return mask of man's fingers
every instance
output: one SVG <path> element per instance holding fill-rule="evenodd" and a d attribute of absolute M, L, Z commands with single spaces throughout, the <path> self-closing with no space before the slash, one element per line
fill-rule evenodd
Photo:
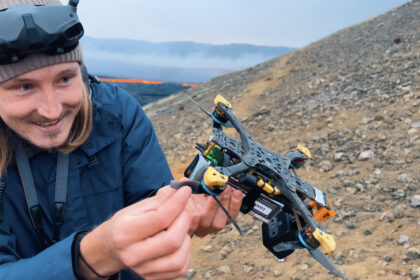
<path fill-rule="evenodd" d="M 201 214 L 200 227 L 205 228 L 207 228 L 211 226 L 213 220 L 217 210 L 219 207 L 217 203 L 212 196 L 205 196 L 204 198 L 205 204 L 203 208 L 201 210 Z"/>
<path fill-rule="evenodd" d="M 191 238 L 187 235 L 185 235 L 182 244 L 178 250 L 172 253 L 165 256 L 142 263 L 141 265 L 135 268 L 135 269 L 141 276 L 146 277 L 149 275 L 156 274 L 157 271 L 159 274 L 168 273 L 179 272 L 183 270 L 186 264 L 188 265 L 189 258 L 190 254 L 191 242 Z"/>
<path fill-rule="evenodd" d="M 187 260 L 186 260 L 183 268 L 179 271 L 170 272 L 160 273 L 153 273 L 146 275 L 141 275 L 144 279 L 149 280 L 164 280 L 169 279 L 167 280 L 176 279 L 184 276 L 187 274 L 190 262 L 190 258 L 191 256 L 189 255 Z"/>
<path fill-rule="evenodd" d="M 242 202 L 243 195 L 241 191 L 237 190 L 233 190 L 230 200 L 229 204 L 229 208 L 228 210 L 232 218 L 236 218 L 238 216 Z"/>
<path fill-rule="evenodd" d="M 124 208 L 124 213 L 134 215 L 141 214 L 146 211 L 154 210 L 161 206 L 161 204 L 172 196 L 177 191 L 169 186 L 166 186 L 161 188 L 157 191 L 156 195 L 145 199 Z"/>
<path fill-rule="evenodd" d="M 126 228 L 123 238 L 131 237 L 131 240 L 125 240 L 127 245 L 154 235 L 159 232 L 168 228 L 178 216 L 179 214 L 183 212 L 187 202 L 191 194 L 191 189 L 187 187 L 183 187 L 175 192 L 164 200 L 162 202 L 156 209 L 151 209 L 145 212 L 140 208 L 136 214 L 137 215 L 124 215 L 119 217 L 120 221 L 119 222 L 120 226 Z M 140 203 L 138 207 L 142 207 Z"/>
<path fill-rule="evenodd" d="M 190 237 L 188 233 L 191 222 L 191 217 L 189 213 L 183 212 L 168 228 L 144 240 L 132 244 L 124 251 L 123 262 L 130 267 L 136 266 L 146 261 L 159 258 L 176 252 L 182 245 L 186 236 Z"/>

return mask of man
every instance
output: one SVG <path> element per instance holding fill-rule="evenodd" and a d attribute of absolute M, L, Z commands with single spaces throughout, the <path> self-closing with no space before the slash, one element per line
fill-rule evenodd
<path fill-rule="evenodd" d="M 50 24 L 58 29 L 65 25 L 58 21 L 73 21 L 77 17 L 71 12 L 78 2 L 73 0 L 70 6 L 62 6 L 58 0 L 0 0 L 0 20 L 7 19 L 7 26 L 0 27 L 0 44 L 0 241 L 0 279 L 119 279 L 137 279 L 139 275 L 146 279 L 172 279 L 184 275 L 188 269 L 192 233 L 201 236 L 221 229 L 227 224 L 227 218 L 210 197 L 192 194 L 188 186 L 177 190 L 166 187 L 172 177 L 150 122 L 136 101 L 121 89 L 108 84 L 93 82 L 86 88 L 79 69 L 83 62 L 78 39 L 52 46 L 40 46 L 54 36 L 44 32 Z M 243 194 L 228 187 L 221 197 L 221 201 L 233 217 L 237 216 Z M 32 43 L 26 43 L 22 34 L 26 34 Z M 9 36 L 16 28 L 18 36 Z M 78 30 L 71 29 L 73 35 Z"/>

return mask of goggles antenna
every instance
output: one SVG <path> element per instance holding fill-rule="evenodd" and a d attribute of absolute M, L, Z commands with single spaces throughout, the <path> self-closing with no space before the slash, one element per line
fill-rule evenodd
<path fill-rule="evenodd" d="M 73 7 L 77 8 L 77 6 L 79 2 L 79 0 L 69 0 L 68 6 L 69 5 Z"/>

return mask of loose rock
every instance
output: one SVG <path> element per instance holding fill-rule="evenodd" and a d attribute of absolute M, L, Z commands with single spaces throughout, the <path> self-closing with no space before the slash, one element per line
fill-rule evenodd
<path fill-rule="evenodd" d="M 229 255 L 233 250 L 231 245 L 230 244 L 226 244 L 228 245 L 225 245 L 219 253 L 219 259 L 222 260 L 228 257 Z"/>
<path fill-rule="evenodd" d="M 413 247 L 411 248 L 409 248 L 406 255 L 406 259 L 411 260 L 420 259 L 420 249 Z"/>
<path fill-rule="evenodd" d="M 397 200 L 401 200 L 405 197 L 405 193 L 404 190 L 400 189 L 396 191 L 394 191 L 393 196 L 394 199 Z"/>
<path fill-rule="evenodd" d="M 416 280 L 420 279 L 420 266 L 414 265 L 413 265 L 411 269 L 409 274 L 411 279 L 412 280 Z"/>
<path fill-rule="evenodd" d="M 362 123 L 365 124 L 367 124 L 371 122 L 372 120 L 373 122 L 373 118 L 369 118 L 365 117 L 362 119 Z"/>
<path fill-rule="evenodd" d="M 331 171 L 332 169 L 332 165 L 330 161 L 326 160 L 323 161 L 318 164 L 318 167 L 322 168 L 320 169 L 323 170 L 325 172 Z"/>
<path fill-rule="evenodd" d="M 404 206 L 400 204 L 396 206 L 393 210 L 393 212 L 392 212 L 395 218 L 400 218 L 404 217 Z"/>
<path fill-rule="evenodd" d="M 344 171 L 342 170 L 340 170 L 336 172 L 335 176 L 340 178 L 341 177 L 345 176 L 344 175 Z"/>
<path fill-rule="evenodd" d="M 372 231 L 368 229 L 364 231 L 364 235 L 372 235 Z"/>
<path fill-rule="evenodd" d="M 335 161 L 341 161 L 344 155 L 344 153 L 342 152 L 337 152 L 339 153 L 335 153 L 334 158 Z"/>
<path fill-rule="evenodd" d="M 393 214 L 388 212 L 386 212 L 382 214 L 380 218 L 380 222 L 381 221 L 391 222 L 395 220 L 395 218 Z"/>
<path fill-rule="evenodd" d="M 392 257 L 388 255 L 383 255 L 382 258 L 384 261 L 388 263 L 392 261 Z"/>
<path fill-rule="evenodd" d="M 413 135 L 417 133 L 419 131 L 415 128 L 410 128 L 412 129 L 408 130 L 408 134 L 411 135 Z"/>
<path fill-rule="evenodd" d="M 273 270 L 274 277 L 276 277 L 277 278 L 282 276 L 284 274 L 282 273 L 284 272 L 280 271 L 275 270 L 274 272 Z"/>
<path fill-rule="evenodd" d="M 186 275 L 186 278 L 189 279 L 193 279 L 193 278 L 196 274 L 197 272 L 193 269 L 189 269 Z"/>
<path fill-rule="evenodd" d="M 208 280 L 212 280 L 213 279 L 212 275 L 212 271 L 210 270 L 206 272 L 204 276 L 205 279 Z"/>
<path fill-rule="evenodd" d="M 354 221 L 350 221 L 346 223 L 347 228 L 351 229 L 355 229 L 357 226 L 356 222 Z"/>
<path fill-rule="evenodd" d="M 228 275 L 231 274 L 231 270 L 229 265 L 224 265 L 219 267 L 218 266 L 217 270 L 220 274 L 224 275 Z"/>
<path fill-rule="evenodd" d="M 252 265 L 244 265 L 244 266 L 243 268 L 245 273 L 247 274 L 251 274 L 254 270 L 254 266 Z"/>
<path fill-rule="evenodd" d="M 215 252 L 214 251 L 214 249 L 212 245 L 209 245 L 205 246 L 199 249 L 207 253 Z"/>
<path fill-rule="evenodd" d="M 361 152 L 358 158 L 359 161 L 366 161 L 374 157 L 375 155 L 375 153 L 373 151 L 369 150 Z"/>
<path fill-rule="evenodd" d="M 409 243 L 410 239 L 409 236 L 405 235 L 400 235 L 399 239 L 398 240 L 398 244 L 401 245 L 405 245 L 403 244 Z"/>
<path fill-rule="evenodd" d="M 416 208 L 420 207 L 420 195 L 415 195 L 411 197 L 410 200 L 410 206 L 414 208 Z"/>

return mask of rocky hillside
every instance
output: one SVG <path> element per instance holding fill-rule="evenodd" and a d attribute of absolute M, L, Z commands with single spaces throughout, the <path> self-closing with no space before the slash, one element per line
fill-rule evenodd
<path fill-rule="evenodd" d="M 213 110 L 212 99 L 220 92 L 233 104 L 233 110 L 255 140 L 268 148 L 280 153 L 292 152 L 299 143 L 307 145 L 314 157 L 298 175 L 327 192 L 332 199 L 337 216 L 324 225 L 336 236 L 337 250 L 330 258 L 351 279 L 420 279 L 420 15 L 420 0 L 415 0 L 387 13 L 341 31 L 299 50 L 245 70 L 220 77 L 185 92 L 209 110 Z M 301 250 L 283 260 L 276 260 L 261 244 L 260 223 L 243 214 L 237 220 L 246 233 L 242 238 L 230 227 L 220 233 L 201 239 L 195 237 L 190 279 L 302 279 L 322 280 L 335 278 L 309 256 L 308 252 Z M 175 177 L 180 179 L 184 169 L 195 155 L 195 142 L 204 143 L 211 134 L 211 121 L 180 93 L 144 107 L 152 120 Z"/>

